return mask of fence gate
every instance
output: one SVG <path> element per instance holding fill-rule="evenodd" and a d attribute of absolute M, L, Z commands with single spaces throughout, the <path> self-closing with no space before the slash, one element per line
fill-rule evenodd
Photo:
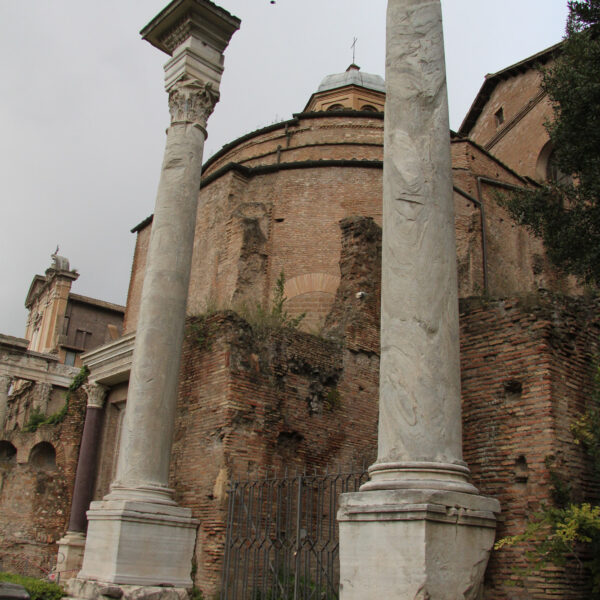
<path fill-rule="evenodd" d="M 259 480 L 232 482 L 229 493 L 226 543 L 220 600 L 337 600 L 339 583 L 338 528 L 336 520 L 338 497 L 341 493 L 356 491 L 368 478 L 365 468 L 360 471 L 320 475 L 268 476 Z"/>

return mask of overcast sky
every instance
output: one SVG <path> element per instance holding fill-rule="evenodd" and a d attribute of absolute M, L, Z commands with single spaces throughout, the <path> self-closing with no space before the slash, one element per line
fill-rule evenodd
<path fill-rule="evenodd" d="M 72 290 L 78 293 L 125 304 L 135 236 L 129 230 L 152 213 L 169 117 L 162 68 L 167 56 L 140 39 L 138 31 L 166 5 L 166 0 L 0 0 L 0 54 L 4 57 L 0 83 L 0 249 L 1 253 L 0 332 L 21 337 L 25 329 L 24 298 L 34 275 L 47 269 L 56 244 L 81 275 Z M 384 75 L 385 0 L 278 0 L 274 6 L 267 0 L 221 0 L 220 5 L 242 19 L 242 27 L 228 46 L 220 102 L 209 122 L 205 159 L 234 138 L 300 112 L 325 75 L 344 71 L 352 60 L 351 41 L 358 37 L 356 61 L 364 71 Z M 457 129 L 487 74 L 502 69 L 561 40 L 567 12 L 565 0 L 443 0 L 451 127 Z"/>

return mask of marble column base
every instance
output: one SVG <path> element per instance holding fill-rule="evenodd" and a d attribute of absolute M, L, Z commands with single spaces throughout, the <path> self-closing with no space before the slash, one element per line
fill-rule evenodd
<path fill-rule="evenodd" d="M 500 511 L 500 504 L 494 499 L 466 493 L 425 489 L 402 489 L 359 492 L 342 495 L 338 515 L 340 538 L 340 600 L 380 600 L 385 599 L 414 600 L 475 600 L 478 596 L 495 535 L 496 516 Z"/>
<path fill-rule="evenodd" d="M 82 565 L 86 538 L 84 533 L 80 532 L 68 531 L 63 538 L 58 541 L 58 554 L 56 571 L 60 574 L 60 580 L 65 581 L 76 576 Z"/>
<path fill-rule="evenodd" d="M 91 503 L 88 513 L 88 529 L 83 564 L 78 579 L 120 584 L 151 586 L 170 586 L 178 588 L 188 588 L 192 586 L 190 575 L 198 521 L 191 517 L 191 510 L 177 506 L 126 499 L 105 500 Z"/>

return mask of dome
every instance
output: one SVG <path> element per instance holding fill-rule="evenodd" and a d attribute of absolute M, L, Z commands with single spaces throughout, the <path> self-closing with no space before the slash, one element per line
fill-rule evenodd
<path fill-rule="evenodd" d="M 380 92 L 385 92 L 385 82 L 383 78 L 378 75 L 361 72 L 357 65 L 352 63 L 344 73 L 332 74 L 325 77 L 322 81 L 318 88 L 318 92 L 328 91 L 350 85 L 354 85 Z"/>

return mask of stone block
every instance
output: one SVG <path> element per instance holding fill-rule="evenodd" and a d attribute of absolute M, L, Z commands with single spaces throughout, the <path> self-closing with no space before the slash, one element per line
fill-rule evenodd
<path fill-rule="evenodd" d="M 80 532 L 75 532 L 69 531 L 65 536 L 58 541 L 58 548 L 57 571 L 59 572 L 62 581 L 69 579 L 76 576 L 82 565 L 85 545 L 85 535 Z"/>
<path fill-rule="evenodd" d="M 198 522 L 191 517 L 191 510 L 180 507 L 129 500 L 107 500 L 99 502 L 93 502 L 88 513 L 88 532 L 84 559 L 79 578 L 109 583 L 151 586 L 168 586 L 187 588 L 192 586 L 190 575 L 192 558 Z"/>
<path fill-rule="evenodd" d="M 499 504 L 496 500 L 471 494 L 430 490 L 388 490 L 345 494 L 341 498 L 338 516 L 340 527 L 340 600 L 364 600 L 388 598 L 443 600 L 475 600 L 478 596 L 495 535 L 496 515 L 499 511 Z"/>

